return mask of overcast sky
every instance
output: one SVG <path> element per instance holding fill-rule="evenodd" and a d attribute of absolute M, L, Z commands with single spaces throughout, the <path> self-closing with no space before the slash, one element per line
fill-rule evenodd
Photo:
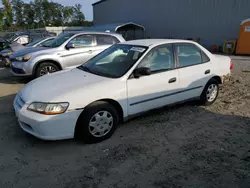
<path fill-rule="evenodd" d="M 83 6 L 83 10 L 86 20 L 93 20 L 93 16 L 92 3 L 96 2 L 98 0 L 52 0 L 53 2 L 57 2 L 62 4 L 65 5 L 72 5 L 70 6 L 77 4 L 81 4 Z M 26 2 L 30 2 L 30 0 L 23 0 Z"/>

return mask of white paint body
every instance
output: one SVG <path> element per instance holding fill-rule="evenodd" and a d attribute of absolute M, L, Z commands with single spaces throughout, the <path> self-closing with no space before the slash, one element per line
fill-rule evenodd
<path fill-rule="evenodd" d="M 99 100 L 110 99 L 119 103 L 123 111 L 123 115 L 124 119 L 142 112 L 146 111 L 193 98 L 199 97 L 208 81 L 215 76 L 221 77 L 230 74 L 230 58 L 225 56 L 217 56 L 212 54 L 195 42 L 179 40 L 142 40 L 138 41 L 131 41 L 123 43 L 124 44 L 147 46 L 148 50 L 144 54 L 124 76 L 115 79 L 103 77 L 88 73 L 78 69 L 66 70 L 36 79 L 26 85 L 18 94 L 14 102 L 14 106 L 19 123 L 23 130 L 39 138 L 49 140 L 69 139 L 74 137 L 74 133 L 77 120 L 80 114 L 84 112 L 84 108 L 90 104 Z M 178 68 L 172 70 L 146 76 L 135 79 L 129 78 L 130 76 L 146 54 L 153 48 L 159 45 L 171 43 L 191 43 L 196 45 L 209 57 L 210 61 L 206 63 L 178 69 Z M 65 113 L 58 115 L 47 115 L 39 114 L 26 109 L 32 102 L 69 102 L 69 108 Z M 178 78 L 176 82 L 171 84 L 167 81 L 173 77 Z M 210 74 L 203 74 L 207 69 L 211 70 Z M 23 104 L 17 101 L 20 98 Z"/>

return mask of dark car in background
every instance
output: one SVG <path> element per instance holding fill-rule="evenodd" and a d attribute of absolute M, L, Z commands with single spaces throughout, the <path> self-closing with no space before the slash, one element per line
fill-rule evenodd
<path fill-rule="evenodd" d="M 43 38 L 35 38 L 30 40 L 34 40 L 32 42 L 26 45 L 23 45 L 17 42 L 15 42 L 8 44 L 8 47 L 7 47 L 1 51 L 0 52 L 0 61 L 3 65 L 7 65 L 7 67 L 10 62 L 9 61 L 9 56 L 15 52 L 18 52 L 16 51 L 21 50 L 27 48 L 31 48 L 38 47 L 47 46 L 56 38 L 54 37 L 47 37 Z M 37 35 L 36 37 L 38 37 Z"/>

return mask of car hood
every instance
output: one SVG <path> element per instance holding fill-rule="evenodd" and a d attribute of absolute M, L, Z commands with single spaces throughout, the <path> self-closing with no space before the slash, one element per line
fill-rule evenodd
<path fill-rule="evenodd" d="M 30 103 L 35 101 L 44 102 L 70 102 L 66 96 L 75 92 L 85 89 L 90 86 L 92 87 L 96 84 L 100 84 L 110 79 L 85 72 L 76 68 L 74 69 L 62 71 L 41 77 L 32 81 L 25 86 L 18 94 L 26 103 Z"/>
<path fill-rule="evenodd" d="M 41 47 L 32 48 L 34 47 L 27 47 L 29 48 L 25 48 L 21 50 L 19 50 L 10 57 L 14 59 L 17 57 L 20 57 L 26 55 L 30 53 L 32 53 L 48 49 L 49 48 Z"/>
<path fill-rule="evenodd" d="M 19 50 L 21 50 L 25 48 L 26 47 L 21 44 L 14 42 L 16 43 L 13 43 L 9 45 L 12 51 L 15 52 Z"/>

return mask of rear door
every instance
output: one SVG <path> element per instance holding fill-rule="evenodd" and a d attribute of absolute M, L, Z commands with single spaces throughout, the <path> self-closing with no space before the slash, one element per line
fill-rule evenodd
<path fill-rule="evenodd" d="M 175 53 L 177 58 L 178 68 L 180 83 L 180 87 L 182 88 L 182 92 L 180 94 L 180 98 L 184 100 L 200 96 L 202 92 L 204 87 L 208 81 L 211 77 L 211 65 L 210 60 L 206 54 L 199 47 L 194 44 L 190 43 L 177 43 L 179 44 L 175 44 Z"/>
<path fill-rule="evenodd" d="M 95 38 L 91 35 L 90 35 L 82 34 L 84 35 L 79 35 L 73 38 L 70 42 L 71 44 L 72 42 L 75 46 L 75 48 L 67 49 L 64 50 L 62 57 L 63 66 L 66 68 L 72 68 L 82 64 L 89 60 L 92 56 L 93 58 L 93 52 L 95 48 L 94 39 Z"/>

